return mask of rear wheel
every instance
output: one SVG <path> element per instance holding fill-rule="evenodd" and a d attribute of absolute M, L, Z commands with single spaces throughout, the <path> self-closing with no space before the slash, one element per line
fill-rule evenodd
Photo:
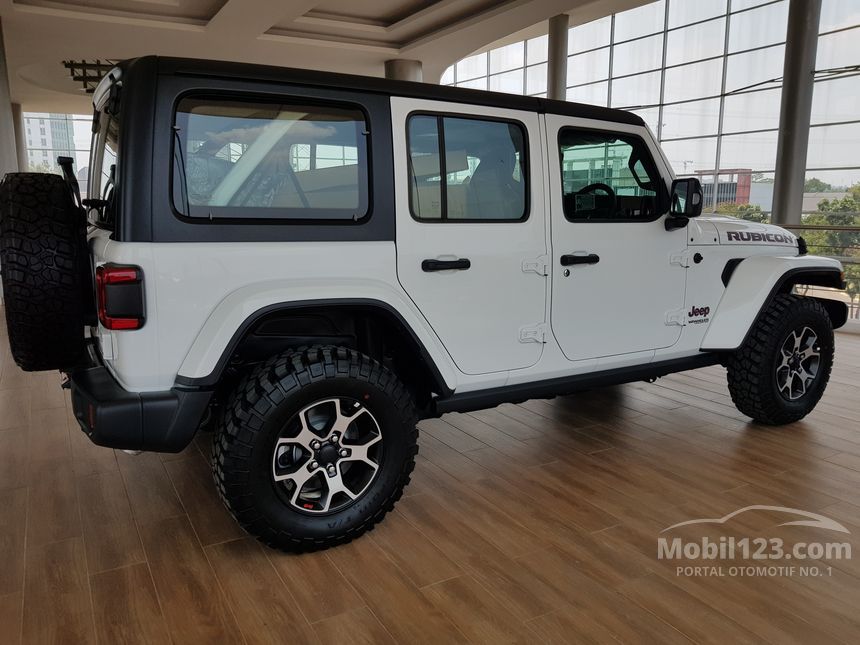
<path fill-rule="evenodd" d="M 393 507 L 409 480 L 417 450 L 416 416 L 410 394 L 395 375 L 377 362 L 351 349 L 332 347 L 319 347 L 279 356 L 260 366 L 241 384 L 226 409 L 213 448 L 213 469 L 221 497 L 239 523 L 266 544 L 288 551 L 309 551 L 347 542 L 369 529 Z"/>
<path fill-rule="evenodd" d="M 10 173 L 0 185 L 0 264 L 2 271 L 5 311 L 11 351 L 16 363 L 25 371 L 70 368 L 79 361 L 84 351 L 84 328 L 92 314 L 93 291 L 84 217 L 74 202 L 68 185 L 59 175 L 35 173 Z"/>
<path fill-rule="evenodd" d="M 823 306 L 814 299 L 784 294 L 776 297 L 763 313 L 742 346 L 728 361 L 728 385 L 734 403 L 741 412 L 764 424 L 780 425 L 800 420 L 815 408 L 826 387 L 832 366 L 834 350 L 833 330 L 829 316 Z"/>

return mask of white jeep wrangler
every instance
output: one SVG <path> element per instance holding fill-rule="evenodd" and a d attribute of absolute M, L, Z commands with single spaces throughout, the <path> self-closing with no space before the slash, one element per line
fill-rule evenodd
<path fill-rule="evenodd" d="M 0 190 L 0 248 L 10 344 L 15 360 L 25 370 L 59 369 L 68 373 L 75 414 L 84 432 L 99 445 L 131 450 L 180 451 L 200 428 L 215 429 L 213 468 L 220 495 L 239 523 L 270 546 L 298 552 L 348 542 L 380 520 L 399 498 L 415 464 L 418 419 L 659 376 L 715 363 L 727 365 L 730 394 L 740 410 L 762 424 L 786 424 L 811 412 L 827 385 L 833 358 L 833 330 L 846 322 L 847 309 L 841 302 L 793 295 L 795 284 L 845 288 L 839 262 L 808 255 L 802 239 L 778 227 L 700 214 L 704 195 L 697 179 L 677 179 L 647 126 L 635 114 L 585 105 L 404 82 L 251 65 L 146 57 L 124 63 L 107 75 L 94 94 L 93 142 L 87 193 L 82 202 L 73 175 L 9 174 Z"/>

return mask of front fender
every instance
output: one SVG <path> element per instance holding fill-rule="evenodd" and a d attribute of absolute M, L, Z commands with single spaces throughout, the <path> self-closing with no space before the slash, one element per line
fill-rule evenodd
<path fill-rule="evenodd" d="M 375 285 L 365 280 L 358 280 L 352 285 L 342 280 L 336 287 L 316 281 L 277 280 L 243 287 L 229 294 L 215 308 L 196 337 L 178 372 L 177 383 L 199 383 L 218 373 L 221 364 L 250 322 L 257 320 L 260 314 L 281 306 L 329 305 L 339 303 L 346 305 L 363 304 L 383 307 L 398 317 L 408 328 L 433 362 L 435 370 L 451 391 L 457 387 L 457 376 L 450 357 L 433 330 L 417 309 L 405 297 L 382 284 Z"/>
<path fill-rule="evenodd" d="M 842 264 L 834 259 L 815 256 L 774 256 L 760 255 L 745 258 L 737 267 L 732 274 L 701 345 L 701 351 L 733 351 L 741 345 L 760 314 L 776 294 L 794 284 L 811 284 L 825 286 L 839 286 L 842 282 Z"/>

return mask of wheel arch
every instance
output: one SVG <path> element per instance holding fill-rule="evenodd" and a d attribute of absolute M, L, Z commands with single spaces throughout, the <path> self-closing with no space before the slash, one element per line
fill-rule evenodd
<path fill-rule="evenodd" d="M 715 310 L 713 319 L 702 341 L 701 351 L 731 352 L 741 346 L 761 314 L 778 294 L 791 292 L 795 286 L 804 285 L 845 289 L 845 282 L 841 264 L 833 259 L 814 256 L 788 257 L 776 256 L 752 256 L 739 261 L 729 276 L 726 288 Z M 847 319 L 847 306 L 840 301 L 816 297 L 828 312 L 834 329 L 843 325 Z"/>
<path fill-rule="evenodd" d="M 369 298 L 330 298 L 323 299 L 277 302 L 259 308 L 246 316 L 223 347 L 213 368 L 206 375 L 190 377 L 182 374 L 195 371 L 187 356 L 175 382 L 182 388 L 218 388 L 232 367 L 238 363 L 251 364 L 274 354 L 298 347 L 324 344 L 349 346 L 384 362 L 387 350 L 396 348 L 398 353 L 394 370 L 416 396 L 419 407 L 427 407 L 433 394 L 449 397 L 453 390 L 427 344 L 399 310 L 387 302 Z M 208 342 L 198 337 L 198 342 Z"/>

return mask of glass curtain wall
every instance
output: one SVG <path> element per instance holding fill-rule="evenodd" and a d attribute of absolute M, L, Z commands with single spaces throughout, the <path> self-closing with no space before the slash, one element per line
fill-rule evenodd
<path fill-rule="evenodd" d="M 567 100 L 631 110 L 642 117 L 658 137 L 677 175 L 696 175 L 703 181 L 709 208 L 729 211 L 748 208 L 767 212 L 771 209 L 788 8 L 788 0 L 661 0 L 569 29 Z M 857 99 L 860 94 L 860 0 L 823 0 L 808 158 L 807 185 L 843 193 L 860 182 L 860 116 Z M 539 96 L 546 96 L 546 36 L 473 55 L 448 68 L 441 81 L 446 84 Z M 812 202 L 804 210 L 817 210 Z"/>

